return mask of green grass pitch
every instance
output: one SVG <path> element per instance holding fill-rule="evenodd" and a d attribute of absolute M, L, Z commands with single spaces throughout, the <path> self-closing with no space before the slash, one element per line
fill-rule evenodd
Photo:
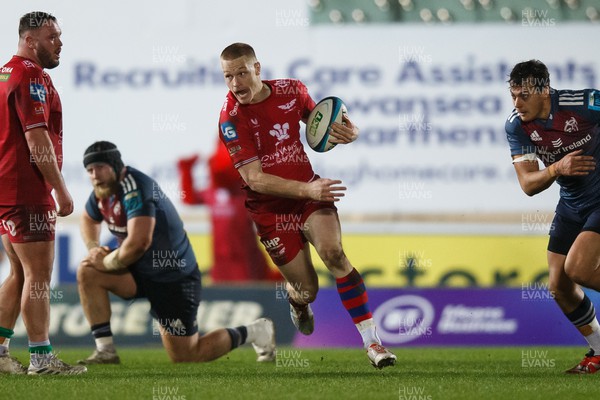
<path fill-rule="evenodd" d="M 359 399 L 437 400 L 446 399 L 587 399 L 596 392 L 600 375 L 566 375 L 562 371 L 579 361 L 585 349 L 560 347 L 496 348 L 394 348 L 399 361 L 395 367 L 377 370 L 370 366 L 364 352 L 357 349 L 310 349 L 280 348 L 275 363 L 256 363 L 253 350 L 245 346 L 214 362 L 201 364 L 171 364 L 163 349 L 145 348 L 121 348 L 122 365 L 90 366 L 88 374 L 81 376 L 0 376 L 2 399 L 125 399 L 172 400 L 215 399 L 332 399 L 338 400 Z M 89 354 L 92 349 L 75 348 L 71 349 L 61 348 L 60 357 L 69 363 Z M 12 355 L 26 362 L 27 353 L 13 349 Z"/>

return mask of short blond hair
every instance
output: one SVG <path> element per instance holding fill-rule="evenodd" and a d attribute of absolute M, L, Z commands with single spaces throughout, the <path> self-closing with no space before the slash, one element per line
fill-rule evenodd
<path fill-rule="evenodd" d="M 253 48 L 249 44 L 241 43 L 237 42 L 239 43 L 234 43 L 226 47 L 222 52 L 220 56 L 221 59 L 229 61 L 234 60 L 240 57 L 246 56 L 256 61 L 256 55 Z"/>

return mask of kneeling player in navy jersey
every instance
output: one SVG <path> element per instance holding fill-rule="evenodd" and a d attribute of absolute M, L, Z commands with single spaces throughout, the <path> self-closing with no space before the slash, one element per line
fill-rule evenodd
<path fill-rule="evenodd" d="M 530 196 L 540 193 L 556 182 L 560 185 L 560 198 L 551 227 L 547 254 L 549 267 L 549 289 L 558 305 L 566 316 L 585 338 L 591 348 L 580 363 L 566 372 L 583 374 L 594 373 L 600 369 L 600 329 L 594 307 L 579 285 L 600 291 L 600 275 L 597 270 L 600 265 L 600 172 L 595 168 L 600 155 L 600 91 L 592 89 L 574 90 L 555 90 L 549 86 L 549 74 L 545 65 L 536 59 L 516 64 L 511 73 L 509 81 L 511 94 L 515 108 L 506 122 L 506 130 L 515 169 L 523 191 Z M 540 169 L 538 159 L 542 161 L 546 168 Z"/>
<path fill-rule="evenodd" d="M 90 357 L 78 363 L 83 364 L 119 364 L 120 360 L 114 347 L 110 324 L 111 309 L 109 299 L 109 291 L 125 299 L 147 298 L 151 306 L 151 313 L 158 323 L 164 347 L 173 362 L 201 362 L 214 360 L 246 342 L 252 343 L 258 355 L 258 361 L 272 361 L 275 357 L 274 325 L 270 319 L 262 318 L 246 326 L 215 330 L 201 337 L 198 332 L 197 311 L 200 302 L 201 278 L 196 259 L 181 220 L 173 205 L 153 179 L 133 168 L 123 164 L 120 153 L 114 144 L 103 141 L 92 144 L 85 152 L 83 162 L 94 188 L 87 202 L 81 223 L 81 232 L 89 252 L 86 258 L 82 261 L 77 273 L 79 292 L 83 308 L 96 342 L 96 349 Z M 99 244 L 101 221 L 106 222 L 111 233 L 117 237 L 120 245 L 113 251 Z"/>

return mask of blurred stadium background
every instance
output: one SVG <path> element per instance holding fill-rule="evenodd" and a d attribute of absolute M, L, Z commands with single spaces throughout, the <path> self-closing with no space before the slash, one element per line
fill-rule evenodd
<path fill-rule="evenodd" d="M 0 51 L 6 61 L 16 50 L 18 17 L 36 8 L 57 15 L 64 35 L 60 67 L 50 72 L 63 101 L 65 159 L 63 171 L 77 208 L 73 216 L 60 220 L 53 280 L 51 336 L 54 344 L 93 344 L 75 292 L 75 270 L 86 249 L 79 238 L 77 221 L 90 190 L 80 159 L 85 148 L 95 140 L 111 140 L 120 147 L 125 162 L 155 177 L 179 209 L 190 233 L 203 273 L 212 266 L 210 227 L 207 209 L 182 205 L 175 160 L 198 152 L 206 157 L 213 152 L 219 111 L 226 92 L 218 61 L 221 49 L 232 42 L 241 41 L 254 45 L 266 78 L 301 78 L 316 100 L 333 94 L 345 100 L 352 120 L 362 129 L 360 141 L 324 154 L 308 153 L 320 176 L 342 179 L 350 188 L 339 207 L 347 253 L 370 287 L 371 303 L 385 343 L 390 346 L 461 345 L 551 345 L 584 343 L 563 318 L 547 292 L 545 250 L 547 234 L 558 195 L 556 187 L 530 199 L 521 192 L 514 173 L 504 132 L 504 121 L 512 109 L 506 79 L 513 64 L 536 57 L 548 64 L 554 88 L 598 87 L 597 37 L 600 1 L 586 0 L 398 0 L 273 0 L 212 2 L 188 0 L 129 2 L 107 0 L 102 2 L 24 1 L 3 4 Z M 318 264 L 322 289 L 315 305 L 318 327 L 313 337 L 297 337 L 290 322 L 282 284 L 253 282 L 233 285 L 212 285 L 207 276 L 199 320 L 202 330 L 225 325 L 238 325 L 264 314 L 276 320 L 280 342 L 302 346 L 357 346 L 361 342 L 352 329 L 322 264 Z M 144 302 L 127 303 L 114 300 L 113 330 L 118 344 L 159 344 Z M 207 169 L 194 171 L 201 186 L 207 181 Z M 25 342 L 25 331 L 20 323 L 14 343 Z M 0 264 L 0 276 L 6 276 L 8 264 Z"/>

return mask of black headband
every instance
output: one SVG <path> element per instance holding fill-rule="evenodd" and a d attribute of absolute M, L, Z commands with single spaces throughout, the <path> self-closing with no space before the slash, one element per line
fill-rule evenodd
<path fill-rule="evenodd" d="M 104 162 L 110 164 L 113 159 L 112 154 L 107 154 L 116 152 L 116 155 L 120 160 L 121 156 L 119 150 L 115 148 L 116 149 L 111 149 L 93 152 L 85 154 L 83 161 L 84 167 L 87 167 L 89 164 L 97 162 Z"/>
<path fill-rule="evenodd" d="M 86 169 L 90 164 L 100 162 L 108 164 L 113 168 L 117 176 L 118 177 L 124 165 L 121 159 L 121 154 L 117 148 L 110 149 L 96 151 L 92 151 L 85 154 L 84 153 L 83 164 Z"/>

